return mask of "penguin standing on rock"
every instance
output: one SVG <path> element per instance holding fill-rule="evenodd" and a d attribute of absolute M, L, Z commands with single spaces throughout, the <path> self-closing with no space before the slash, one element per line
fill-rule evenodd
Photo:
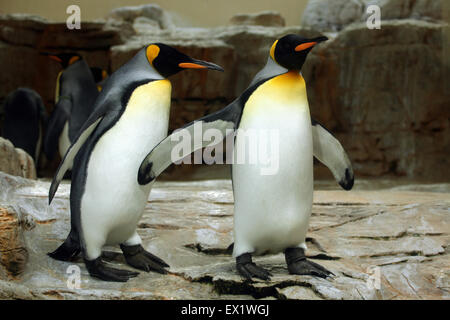
<path fill-rule="evenodd" d="M 63 53 L 59 54 L 41 53 L 49 56 L 51 59 L 60 63 L 63 69 L 57 76 L 55 95 L 55 106 L 49 120 L 48 127 L 44 142 L 44 151 L 48 159 L 52 159 L 57 149 L 62 158 L 71 144 L 74 140 L 82 126 L 91 114 L 94 103 L 98 95 L 97 87 L 91 70 L 84 59 L 79 55 L 75 53 Z"/>
<path fill-rule="evenodd" d="M 42 138 L 44 133 L 47 120 L 47 114 L 41 96 L 34 90 L 27 88 L 18 88 L 9 94 L 5 99 L 4 108 L 5 115 L 3 129 L 3 137 L 11 141 L 16 148 L 20 148 L 27 152 L 34 160 L 37 168 L 42 142 Z"/>
<path fill-rule="evenodd" d="M 328 38 L 322 37 L 308 39 L 292 34 L 283 37 L 273 43 L 266 66 L 257 74 L 247 89 L 233 102 L 223 109 L 185 126 L 194 142 L 194 126 L 201 125 L 203 132 L 210 128 L 219 129 L 224 138 L 230 129 L 237 130 L 234 143 L 234 156 L 239 160 L 239 152 L 251 153 L 253 149 L 246 139 L 246 133 L 253 130 L 258 136 L 258 141 L 263 138 L 264 130 L 275 130 L 278 134 L 278 148 L 270 148 L 267 159 L 279 159 L 278 170 L 272 174 L 262 174 L 263 164 L 257 163 L 232 163 L 232 177 L 235 208 L 234 217 L 234 245 L 233 254 L 238 272 L 247 279 L 253 278 L 268 279 L 271 275 L 268 271 L 252 262 L 252 255 L 259 254 L 284 252 L 288 270 L 292 274 L 309 275 L 328 277 L 332 272 L 305 258 L 305 240 L 312 208 L 313 196 L 313 155 L 329 168 L 341 186 L 347 190 L 352 188 L 354 179 L 351 164 L 341 144 L 325 129 L 315 121 L 311 120 L 305 82 L 300 72 L 308 54 L 314 46 Z M 179 161 L 194 151 L 211 144 L 208 140 L 201 145 L 195 143 L 193 149 L 176 156 L 171 152 L 180 141 L 167 136 L 142 162 L 138 175 L 138 182 L 143 185 L 151 181 L 173 162 Z"/>
<path fill-rule="evenodd" d="M 168 266 L 164 261 L 145 250 L 141 244 L 141 239 L 136 230 L 138 222 L 142 216 L 152 185 L 140 186 L 136 179 L 136 173 L 143 158 L 157 143 L 167 136 L 171 96 L 171 83 L 166 78 L 185 69 L 207 69 L 224 71 L 221 67 L 211 63 L 194 59 L 164 44 L 156 43 L 143 48 L 128 62 L 111 75 L 105 82 L 103 89 L 95 103 L 93 112 L 68 150 L 52 182 L 49 192 L 49 203 L 51 203 L 62 177 L 73 161 L 72 179 L 70 199 L 71 215 L 71 231 L 63 244 L 49 255 L 53 258 L 65 261 L 71 260 L 82 251 L 86 266 L 91 276 L 104 280 L 125 282 L 139 273 L 109 267 L 101 259 L 102 246 L 120 244 L 127 263 L 136 268 L 147 271 L 151 270 L 164 274 Z"/>

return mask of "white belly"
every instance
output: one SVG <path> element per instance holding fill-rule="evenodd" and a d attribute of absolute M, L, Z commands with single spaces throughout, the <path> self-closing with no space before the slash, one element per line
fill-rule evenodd
<path fill-rule="evenodd" d="M 301 96 L 297 99 L 280 99 L 266 95 L 258 95 L 250 98 L 246 106 L 250 110 L 244 110 L 239 129 L 255 131 L 259 139 L 264 131 L 274 130 L 278 135 L 278 139 L 266 144 L 273 165 L 259 163 L 253 164 L 249 163 L 247 155 L 245 164 L 234 164 L 232 173 L 235 205 L 234 230 L 235 243 L 234 250 L 234 257 L 250 251 L 259 254 L 268 252 L 277 253 L 289 247 L 304 246 L 305 237 L 308 228 L 312 205 L 313 187 L 313 154 L 310 116 L 307 101 Z M 238 157 L 236 153 L 245 150 L 249 152 L 249 141 L 240 130 L 237 134 L 235 146 L 235 162 Z M 279 168 L 267 174 L 261 169 L 269 167 Z M 278 148 L 276 148 L 276 140 L 278 140 Z"/>
<path fill-rule="evenodd" d="M 167 135 L 170 106 L 170 82 L 166 80 L 152 82 L 136 89 L 131 97 L 126 109 L 117 123 L 100 138 L 93 150 L 88 163 L 86 185 L 81 204 L 81 223 L 89 257 L 90 246 L 96 247 L 106 244 L 116 244 L 124 242 L 132 236 L 141 217 L 152 185 L 140 186 L 137 181 L 137 175 L 140 164 L 148 152 Z"/>

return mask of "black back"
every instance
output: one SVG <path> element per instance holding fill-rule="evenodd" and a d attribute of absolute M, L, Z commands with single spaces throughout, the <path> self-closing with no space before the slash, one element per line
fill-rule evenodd
<path fill-rule="evenodd" d="M 84 60 L 78 60 L 63 71 L 59 81 L 60 90 L 59 95 L 59 99 L 49 119 L 48 128 L 44 143 L 44 151 L 49 159 L 52 159 L 58 147 L 58 140 L 67 121 L 69 122 L 69 139 L 72 143 L 83 125 L 89 117 L 92 112 L 96 98 L 98 97 L 98 92 L 97 87 L 90 69 Z"/>
<path fill-rule="evenodd" d="M 20 148 L 26 151 L 36 162 L 36 150 L 40 134 L 43 133 L 46 121 L 46 111 L 40 95 L 32 89 L 24 88 L 18 88 L 7 96 L 4 106 L 5 115 L 3 129 L 3 137 L 11 141 L 16 148 Z"/>
<path fill-rule="evenodd" d="M 84 60 L 79 60 L 67 68 L 63 73 L 60 79 L 60 98 L 66 99 L 67 98 L 71 99 L 71 105 L 69 125 L 69 137 L 71 142 L 72 142 L 91 113 L 96 99 L 98 95 L 98 92 L 94 78 L 87 64 Z"/>

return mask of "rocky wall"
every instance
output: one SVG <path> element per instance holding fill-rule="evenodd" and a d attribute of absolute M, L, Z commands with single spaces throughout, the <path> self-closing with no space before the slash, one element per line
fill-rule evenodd
<path fill-rule="evenodd" d="M 416 179 L 448 180 L 450 175 L 448 155 L 450 151 L 449 119 L 450 101 L 448 46 L 449 27 L 442 17 L 440 5 L 426 6 L 424 1 L 417 1 L 408 9 L 400 4 L 395 0 L 380 2 L 381 8 L 389 8 L 390 15 L 383 21 L 381 30 L 368 30 L 363 22 L 364 10 L 370 1 L 360 1 L 360 8 L 348 19 L 336 18 L 336 14 L 344 12 L 342 2 L 336 1 L 333 7 L 323 1 L 311 1 L 306 11 L 303 26 L 292 27 L 251 25 L 258 21 L 258 15 L 236 19 L 235 25 L 207 29 L 201 28 L 179 28 L 170 21 L 170 17 L 155 5 L 116 9 L 103 21 L 82 23 L 81 31 L 68 31 L 63 24 L 56 24 L 34 17 L 19 15 L 0 17 L 0 62 L 4 71 L 0 75 L 0 100 L 18 86 L 30 86 L 41 94 L 51 111 L 55 78 L 58 71 L 58 65 L 37 54 L 41 50 L 75 50 L 84 55 L 90 64 L 106 68 L 111 72 L 117 69 L 142 47 L 151 42 L 164 42 L 200 59 L 210 60 L 224 67 L 225 73 L 208 71 L 188 70 L 173 77 L 173 104 L 170 129 L 174 129 L 187 122 L 218 109 L 235 99 L 248 85 L 253 77 L 265 64 L 270 46 L 275 39 L 289 33 L 301 34 L 308 37 L 324 33 L 331 39 L 312 51 L 303 70 L 307 85 L 312 115 L 338 136 L 352 159 L 357 176 L 378 177 L 388 175 L 403 176 Z M 326 23 L 313 17 L 323 16 L 322 11 L 330 9 Z M 317 176 L 331 176 L 321 166 Z"/>

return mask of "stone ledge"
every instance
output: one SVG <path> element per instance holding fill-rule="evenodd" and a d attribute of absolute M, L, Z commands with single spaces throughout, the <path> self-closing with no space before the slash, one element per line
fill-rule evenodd
<path fill-rule="evenodd" d="M 371 191 L 315 191 L 310 229 L 307 241 L 308 248 L 307 255 L 336 274 L 336 278 L 325 280 L 307 276 L 293 276 L 288 274 L 282 254 L 255 258 L 256 262 L 268 268 L 274 275 L 271 281 L 244 282 L 236 273 L 234 261 L 225 248 L 232 242 L 233 202 L 230 180 L 188 182 L 156 182 L 138 229 L 146 249 L 166 260 L 171 266 L 169 275 L 164 276 L 154 273 L 144 273 L 124 284 L 103 282 L 89 277 L 81 259 L 71 263 L 81 268 L 81 289 L 67 289 L 67 269 L 71 264 L 50 259 L 45 253 L 56 248 L 67 235 L 69 227 L 69 185 L 63 182 L 51 207 L 47 207 L 48 182 L 27 180 L 0 174 L 0 185 L 9 191 L 9 198 L 36 221 L 36 227 L 23 232 L 24 242 L 29 253 L 29 260 L 23 273 L 13 281 L 0 282 L 0 297 L 23 297 L 27 299 L 239 299 L 268 298 L 291 299 L 449 299 L 448 289 L 450 281 L 448 246 L 450 239 L 448 209 L 450 205 L 448 192 L 419 192 L 385 190 Z M 107 247 L 104 254 L 105 259 L 122 268 L 128 268 L 118 248 Z M 372 289 L 366 284 L 374 267 L 378 267 L 381 275 L 380 289 Z"/>

